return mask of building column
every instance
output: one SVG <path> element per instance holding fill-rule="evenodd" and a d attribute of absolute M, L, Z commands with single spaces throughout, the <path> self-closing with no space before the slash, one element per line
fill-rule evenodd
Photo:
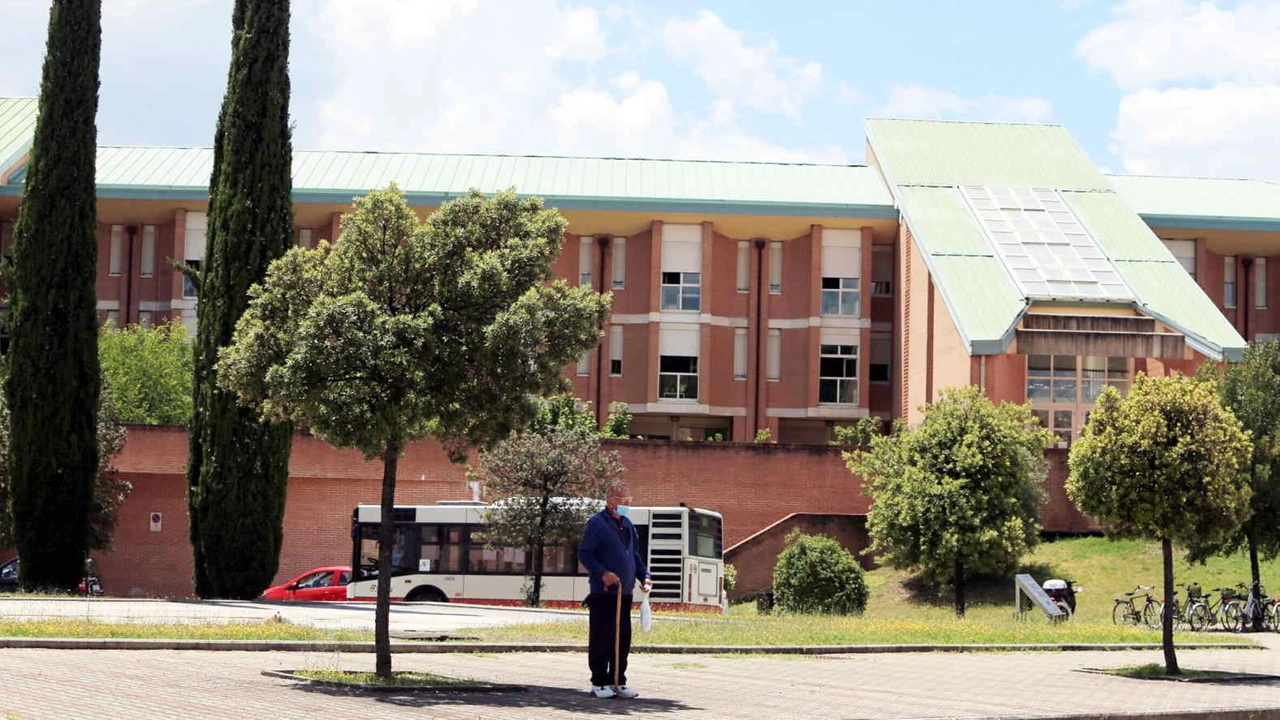
<path fill-rule="evenodd" d="M 648 280 L 649 298 L 648 309 L 650 314 L 661 312 L 661 258 L 663 221 L 653 220 L 651 226 L 650 265 L 650 276 Z M 658 375 L 660 359 L 659 339 L 661 322 L 649 322 L 647 326 L 649 330 L 649 355 L 646 370 L 647 376 L 646 380 L 647 390 L 644 402 L 648 404 L 658 401 Z"/>
<path fill-rule="evenodd" d="M 860 261 L 861 265 L 860 296 L 860 309 L 859 319 L 862 324 L 859 334 L 858 363 L 859 407 L 869 408 L 870 383 L 869 378 L 870 354 L 872 332 L 870 324 L 872 296 L 871 289 L 871 279 L 873 263 L 873 233 L 871 227 L 865 226 L 861 228 L 861 240 Z"/>
<path fill-rule="evenodd" d="M 823 225 L 812 225 L 810 232 L 810 287 L 807 318 L 821 318 L 821 288 L 823 245 Z M 810 324 L 806 334 L 808 349 L 807 355 L 806 392 L 804 407 L 814 407 L 818 405 L 819 390 L 821 327 Z"/>

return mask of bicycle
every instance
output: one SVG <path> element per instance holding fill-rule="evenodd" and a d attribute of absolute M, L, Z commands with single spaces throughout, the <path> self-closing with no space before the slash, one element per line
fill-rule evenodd
<path fill-rule="evenodd" d="M 1152 628 L 1159 628 L 1160 614 L 1159 603 L 1151 596 L 1150 592 L 1155 586 L 1144 586 L 1138 585 L 1134 590 L 1115 598 L 1112 615 L 1114 624 L 1118 625 L 1133 626 L 1145 625 Z M 1146 598 L 1140 609 L 1134 602 L 1140 597 Z"/>
<path fill-rule="evenodd" d="M 1257 627 L 1266 630 L 1272 618 L 1272 613 L 1268 612 L 1266 605 L 1271 599 L 1265 596 L 1265 591 L 1260 584 L 1255 583 L 1251 586 L 1238 582 L 1237 587 L 1245 591 L 1247 599 L 1243 606 L 1235 632 L 1242 632 L 1247 624 L 1250 628 Z"/>
<path fill-rule="evenodd" d="M 1241 632 L 1244 624 L 1244 604 L 1240 599 L 1235 588 L 1214 588 L 1220 595 L 1217 617 L 1218 622 L 1224 630 L 1235 632 Z"/>
<path fill-rule="evenodd" d="M 1210 595 L 1202 591 L 1198 583 L 1187 583 L 1188 601 L 1186 612 L 1187 625 L 1194 632 L 1198 632 L 1214 625 L 1221 606 L 1221 599 L 1217 603 L 1213 602 Z"/>

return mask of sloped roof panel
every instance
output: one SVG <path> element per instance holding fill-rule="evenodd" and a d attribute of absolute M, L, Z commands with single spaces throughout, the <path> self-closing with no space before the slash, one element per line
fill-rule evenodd
<path fill-rule="evenodd" d="M 1066 130 L 1062 126 L 1042 125 L 879 119 L 868 119 L 865 124 L 868 139 L 889 181 L 900 187 L 907 185 L 977 185 L 1088 190 L 1108 190 L 1111 185 Z"/>
<path fill-rule="evenodd" d="M 34 98 L 0 98 L 0 175 L 11 169 L 30 148 L 33 140 L 38 110 L 38 101 Z"/>
<path fill-rule="evenodd" d="M 1139 261 L 1120 261 L 1116 263 L 1141 301 L 1140 306 L 1152 315 L 1185 333 L 1193 348 L 1211 357 L 1220 357 L 1239 361 L 1247 344 L 1181 265 L 1171 260 L 1167 262 Z"/>
<path fill-rule="evenodd" d="M 1174 258 L 1159 239 L 1119 195 L 1111 192 L 1101 193 L 1063 192 L 1062 196 L 1093 238 L 1112 260 L 1137 260 L 1174 262 Z"/>
<path fill-rule="evenodd" d="M 902 187 L 900 191 L 904 215 L 922 251 L 929 254 L 966 255 L 995 257 L 994 250 L 973 219 L 972 214 L 958 191 L 950 187 Z"/>
<path fill-rule="evenodd" d="M 926 260 L 962 339 L 969 344 L 971 354 L 994 354 L 1002 352 L 1027 305 L 999 259 L 991 256 L 934 255 Z"/>

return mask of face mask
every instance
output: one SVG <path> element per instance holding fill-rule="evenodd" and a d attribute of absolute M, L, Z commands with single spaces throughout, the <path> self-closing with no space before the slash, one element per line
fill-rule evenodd
<path fill-rule="evenodd" d="M 625 517 L 629 515 L 630 507 L 625 505 L 619 505 L 616 508 L 617 515 Z"/>

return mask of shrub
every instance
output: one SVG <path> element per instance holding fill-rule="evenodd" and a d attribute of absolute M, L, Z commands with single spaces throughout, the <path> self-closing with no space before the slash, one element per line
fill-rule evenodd
<path fill-rule="evenodd" d="M 727 563 L 724 565 L 723 582 L 724 591 L 727 593 L 732 591 L 736 584 L 737 573 L 736 568 L 734 565 Z"/>
<path fill-rule="evenodd" d="M 865 608 L 868 594 L 862 570 L 853 555 L 833 539 L 822 535 L 803 535 L 796 529 L 787 536 L 787 546 L 779 556 L 774 575 L 773 587 L 776 606 L 782 611 L 800 613 L 861 614 Z"/>
<path fill-rule="evenodd" d="M 769 428 L 763 428 L 758 430 L 757 431 L 754 440 L 755 443 L 769 443 L 773 442 Z"/>

